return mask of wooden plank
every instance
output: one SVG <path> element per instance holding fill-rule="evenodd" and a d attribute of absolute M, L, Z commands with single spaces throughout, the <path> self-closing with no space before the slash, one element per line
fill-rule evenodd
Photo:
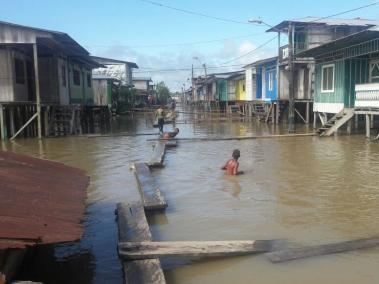
<path fill-rule="evenodd" d="M 169 139 L 171 140 L 167 140 L 165 143 L 166 150 L 168 148 L 170 148 L 177 147 L 178 145 L 178 141 L 176 140 Z"/>
<path fill-rule="evenodd" d="M 196 257 L 218 257 L 242 255 L 254 253 L 259 253 L 271 251 L 271 241 L 252 241 L 186 241 L 164 242 L 123 242 L 118 245 L 120 256 L 125 259 L 144 259 L 157 258 L 169 256 Z"/>
<path fill-rule="evenodd" d="M 311 257 L 332 254 L 346 252 L 361 249 L 371 248 L 379 246 L 379 238 L 370 238 L 366 239 L 361 239 L 330 244 L 303 247 L 299 248 L 289 249 L 272 252 L 267 254 L 267 256 L 271 262 L 276 263 L 284 262 L 289 261 Z"/>
<path fill-rule="evenodd" d="M 165 153 L 165 140 L 160 140 L 155 143 L 151 158 L 147 165 L 150 167 L 162 167 Z"/>
<path fill-rule="evenodd" d="M 132 205 L 125 203 L 119 203 L 117 206 L 117 220 L 119 232 L 119 242 L 136 241 L 151 241 L 152 238 L 151 234 L 142 205 L 139 203 Z M 145 260 L 125 261 L 124 260 L 123 265 L 125 280 L 124 278 L 125 283 L 133 284 L 134 283 L 153 283 L 162 284 L 166 283 L 159 259 L 149 259 Z"/>
<path fill-rule="evenodd" d="M 210 138 L 212 137 L 206 138 L 179 138 L 173 139 L 177 141 L 197 142 L 218 141 L 222 141 L 243 140 L 261 139 L 280 138 L 284 138 L 305 137 L 314 136 L 318 134 L 313 132 L 311 133 L 287 134 L 269 135 L 267 135 L 247 136 L 239 137 L 216 137 Z M 147 139 L 147 141 L 166 141 L 163 139 Z"/>
<path fill-rule="evenodd" d="M 159 210 L 164 209 L 168 206 L 160 190 L 152 176 L 149 167 L 144 163 L 134 163 L 132 167 L 134 171 L 135 176 L 137 180 L 140 192 L 142 197 L 145 210 Z"/>

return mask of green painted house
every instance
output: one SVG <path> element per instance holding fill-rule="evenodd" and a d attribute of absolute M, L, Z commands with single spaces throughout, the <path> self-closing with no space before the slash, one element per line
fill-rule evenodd
<path fill-rule="evenodd" d="M 337 113 L 346 108 L 357 108 L 379 106 L 379 65 L 379 25 L 355 34 L 339 39 L 318 47 L 299 53 L 303 57 L 312 57 L 316 60 L 315 77 L 314 102 L 313 110 L 317 113 Z"/>

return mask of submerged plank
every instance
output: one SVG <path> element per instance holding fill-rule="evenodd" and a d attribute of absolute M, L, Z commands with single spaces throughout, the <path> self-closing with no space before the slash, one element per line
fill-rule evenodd
<path fill-rule="evenodd" d="M 203 257 L 215 257 L 232 256 L 263 252 L 267 252 L 271 250 L 271 241 L 257 241 L 253 240 L 251 241 L 192 241 L 158 242 L 125 242 L 119 243 L 119 255 L 126 259 L 146 259 L 170 256 Z"/>
<path fill-rule="evenodd" d="M 119 241 L 122 242 L 145 241 L 151 241 L 152 239 L 151 233 L 145 215 L 143 206 L 139 204 L 130 205 L 126 203 L 119 203 L 117 206 L 117 221 L 119 232 Z M 159 259 L 148 259 L 146 260 L 123 261 L 123 266 L 125 279 L 125 283 L 133 284 L 134 283 L 153 283 L 162 284 L 166 283 Z"/>
<path fill-rule="evenodd" d="M 144 163 L 134 163 L 132 167 L 133 167 L 134 173 L 136 177 L 141 195 L 143 200 L 143 203 L 145 210 L 154 210 L 165 209 L 167 206 L 165 199 L 151 174 L 149 167 Z"/>
<path fill-rule="evenodd" d="M 150 161 L 148 162 L 148 166 L 151 167 L 162 167 L 165 153 L 165 141 L 163 140 L 159 141 L 157 141 L 154 146 L 154 147 Z"/>
<path fill-rule="evenodd" d="M 371 238 L 367 239 L 361 239 L 330 244 L 311 246 L 304 247 L 277 251 L 266 254 L 271 262 L 276 263 L 289 261 L 299 259 L 317 256 L 339 253 L 351 251 L 379 246 L 379 238 Z"/>
<path fill-rule="evenodd" d="M 275 138 L 286 138 L 315 136 L 318 133 L 300 133 L 298 134 L 289 134 L 267 135 L 246 136 L 238 137 L 240 136 L 234 137 L 207 137 L 201 138 L 203 137 L 187 138 L 176 138 L 175 140 L 179 141 L 194 142 L 218 141 L 222 141 L 241 140 L 262 139 Z M 156 139 L 147 139 L 147 141 L 164 141 L 164 139 L 160 138 Z"/>

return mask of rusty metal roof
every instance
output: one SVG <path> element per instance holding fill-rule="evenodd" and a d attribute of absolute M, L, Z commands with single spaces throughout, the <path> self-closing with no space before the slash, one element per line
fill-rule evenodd
<path fill-rule="evenodd" d="M 0 249 L 11 248 L 19 248 L 40 243 L 58 243 L 79 240 L 83 233 L 83 227 L 81 223 L 84 214 L 85 206 L 86 190 L 89 184 L 89 178 L 84 171 L 55 162 L 30 157 L 9 152 L 0 152 Z"/>

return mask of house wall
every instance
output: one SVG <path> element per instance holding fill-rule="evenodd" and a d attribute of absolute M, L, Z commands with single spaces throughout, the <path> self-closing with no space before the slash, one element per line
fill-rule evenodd
<path fill-rule="evenodd" d="M 289 72 L 286 70 L 280 69 L 280 93 L 279 91 L 280 99 L 283 100 L 288 100 L 289 98 Z"/>
<path fill-rule="evenodd" d="M 241 101 L 245 101 L 246 99 L 246 83 L 245 79 L 241 79 L 237 81 L 236 82 L 236 100 Z"/>
<path fill-rule="evenodd" d="M 332 113 L 337 113 L 344 108 L 353 108 L 355 100 L 355 85 L 367 83 L 369 82 L 369 62 L 367 58 L 356 58 L 354 59 L 340 60 L 316 65 L 315 72 L 315 88 L 314 107 L 314 111 Z M 322 66 L 328 65 L 331 64 L 335 64 L 334 85 L 334 92 L 324 93 L 321 90 L 321 81 Z"/>
<path fill-rule="evenodd" d="M 148 81 L 144 80 L 136 80 L 138 81 L 133 81 L 134 88 L 139 90 L 143 90 L 147 91 L 148 89 Z"/>
<path fill-rule="evenodd" d="M 67 59 L 66 59 L 59 57 L 57 60 L 57 66 L 59 82 L 59 88 L 58 86 L 59 92 L 59 101 L 61 105 L 67 105 L 70 103 L 69 84 L 69 75 Z M 65 71 L 63 69 L 62 67 L 64 67 Z M 63 72 L 66 73 L 64 75 Z"/>
<path fill-rule="evenodd" d="M 276 76 L 277 78 L 276 71 L 276 62 L 275 64 L 271 64 L 265 65 L 264 72 L 265 82 L 265 86 L 264 99 L 267 100 L 276 100 L 277 98 L 277 83 Z M 269 87 L 269 79 L 270 73 L 273 79 L 273 85 L 271 89 L 271 91 Z"/>
<path fill-rule="evenodd" d="M 111 82 L 105 79 L 94 79 L 92 82 L 93 86 L 94 98 L 94 105 L 101 106 L 111 105 L 112 104 L 112 100 L 111 91 L 112 93 L 111 86 Z"/>
<path fill-rule="evenodd" d="M 85 68 L 77 63 L 72 63 L 72 61 L 69 65 L 70 73 L 69 71 L 70 77 L 70 103 L 75 104 L 82 104 L 89 105 L 93 104 L 93 97 L 92 78 L 92 74 L 91 70 Z M 74 70 L 78 71 L 80 75 L 80 85 L 74 85 Z M 87 75 L 90 75 L 91 86 L 90 88 L 87 84 Z"/>
<path fill-rule="evenodd" d="M 250 67 L 245 70 L 245 83 L 246 91 L 245 98 L 247 101 L 251 101 L 255 99 L 256 97 L 255 95 L 256 91 L 255 86 L 256 88 L 255 74 L 254 76 L 252 67 Z"/>
<path fill-rule="evenodd" d="M 40 94 L 41 102 L 52 103 L 59 103 L 59 80 L 57 80 L 58 76 L 58 66 L 56 57 L 39 57 L 38 60 L 39 70 Z"/>
<path fill-rule="evenodd" d="M 256 80 L 256 94 L 255 99 L 259 100 L 262 99 L 263 87 L 262 69 L 260 66 L 258 69 L 257 67 Z"/>
<path fill-rule="evenodd" d="M 226 101 L 228 100 L 227 91 L 227 81 L 225 80 L 218 80 L 217 83 L 217 95 L 219 100 L 222 101 Z"/>
<path fill-rule="evenodd" d="M 234 80 L 227 80 L 227 100 L 230 101 L 235 101 L 236 99 L 236 81 Z"/>
<path fill-rule="evenodd" d="M 5 49 L 0 49 L 0 63 L 1 61 L 0 68 L 0 101 L 3 102 L 7 102 L 14 101 L 13 82 L 13 69 L 12 65 L 13 61 L 11 60 L 10 53 Z"/>

